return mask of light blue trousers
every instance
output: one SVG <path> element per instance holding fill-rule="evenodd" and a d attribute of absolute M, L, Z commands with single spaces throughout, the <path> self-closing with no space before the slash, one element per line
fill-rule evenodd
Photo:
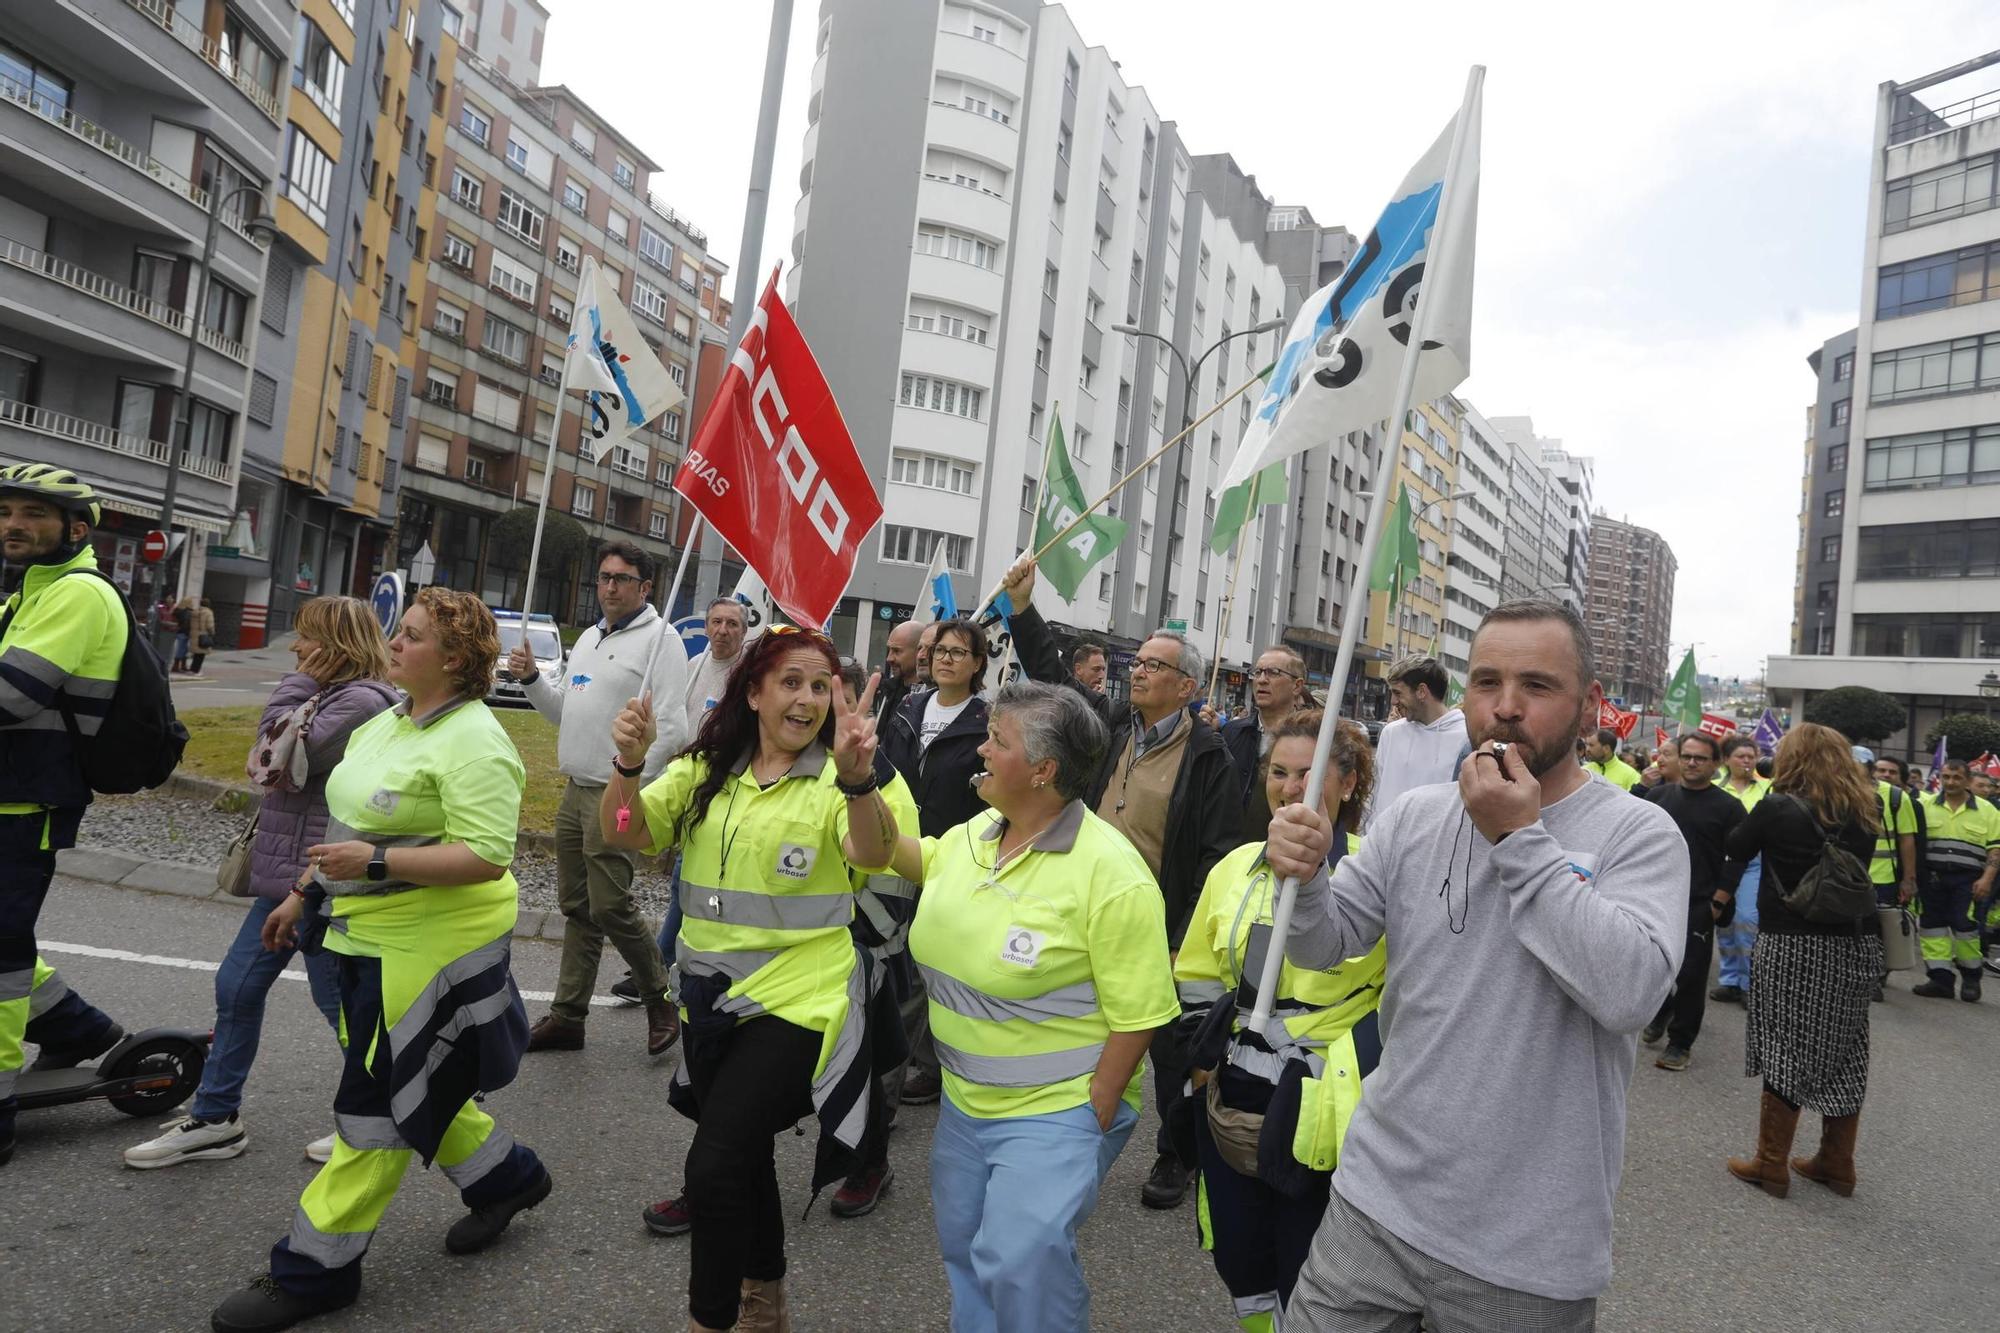
<path fill-rule="evenodd" d="M 948 1097 L 942 1103 L 933 1141 L 931 1168 L 934 1216 L 951 1293 L 953 1333 L 1088 1333 L 1089 1299 L 1076 1242 L 1078 1229 L 1094 1209 L 1103 1180 L 1135 1126 L 1138 1114 L 1122 1102 L 1109 1132 L 1101 1131 L 1089 1105 L 1040 1116 L 980 1119 L 955 1108 Z"/>
<path fill-rule="evenodd" d="M 1733 986 L 1747 991 L 1751 984 L 1751 959 L 1758 931 L 1757 897 L 1761 874 L 1761 856 L 1757 856 L 1746 868 L 1736 894 L 1736 914 L 1730 926 L 1717 930 L 1716 943 L 1719 959 L 1719 984 Z"/>

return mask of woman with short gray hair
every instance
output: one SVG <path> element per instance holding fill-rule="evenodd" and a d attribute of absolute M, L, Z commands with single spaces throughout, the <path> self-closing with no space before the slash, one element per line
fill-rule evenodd
<path fill-rule="evenodd" d="M 1067 688 L 1024 682 L 1004 687 L 993 702 L 977 785 L 990 809 L 938 837 L 900 839 L 895 869 L 924 887 L 909 943 L 929 989 L 931 1026 L 943 1072 L 944 1094 L 931 1161 L 934 1214 L 953 1301 L 953 1328 L 1042 1333 L 1089 1328 L 1088 1295 L 1076 1246 L 1077 1230 L 1095 1207 L 1101 1183 L 1139 1118 L 1142 1062 L 1153 1032 L 1178 1016 L 1160 891 L 1139 852 L 1082 800 L 1102 763 L 1109 736 L 1095 713 Z"/>

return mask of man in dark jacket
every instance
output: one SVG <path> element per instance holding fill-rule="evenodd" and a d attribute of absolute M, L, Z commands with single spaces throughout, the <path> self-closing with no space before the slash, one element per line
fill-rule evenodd
<path fill-rule="evenodd" d="M 1009 571 L 1004 589 L 1013 606 L 1012 625 L 1018 657 L 1030 680 L 1069 685 L 1104 719 L 1111 734 L 1105 762 L 1086 799 L 1099 816 L 1120 829 L 1145 858 L 1163 892 L 1169 945 L 1177 950 L 1210 868 L 1236 846 L 1242 796 L 1237 771 L 1218 732 L 1188 712 L 1188 705 L 1207 681 L 1199 650 L 1178 633 L 1158 631 L 1142 645 L 1132 667 L 1129 708 L 1081 684 L 1064 666 L 1046 624 L 1030 604 L 1036 565 L 1026 557 Z M 1153 1208 L 1175 1208 L 1184 1198 L 1193 1165 L 1179 1159 L 1164 1126 L 1183 1086 L 1174 1073 L 1185 1066 L 1171 1051 L 1174 1028 L 1161 1028 L 1153 1049 L 1156 1097 L 1162 1125 L 1156 1140 L 1158 1157 L 1141 1196 Z"/>
<path fill-rule="evenodd" d="M 1241 811 L 1235 835 L 1238 844 L 1264 840 L 1272 814 L 1262 780 L 1263 762 L 1277 729 L 1295 712 L 1312 706 L 1303 659 L 1289 647 L 1275 646 L 1260 654 L 1252 671 L 1251 709 L 1220 727 L 1220 734 L 1234 764 L 1242 792 Z"/>

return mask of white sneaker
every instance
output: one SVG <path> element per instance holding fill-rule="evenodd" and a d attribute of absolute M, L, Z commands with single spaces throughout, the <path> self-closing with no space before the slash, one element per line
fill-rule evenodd
<path fill-rule="evenodd" d="M 333 1154 L 337 1134 L 329 1133 L 323 1137 L 313 1140 L 306 1145 L 304 1155 L 310 1161 L 321 1164 L 329 1162 Z"/>
<path fill-rule="evenodd" d="M 126 1150 L 122 1157 L 126 1165 L 138 1169 L 157 1169 L 192 1160 L 232 1158 L 241 1154 L 247 1146 L 247 1133 L 235 1115 L 224 1121 L 205 1122 L 189 1116 L 171 1123 L 162 1135 Z"/>

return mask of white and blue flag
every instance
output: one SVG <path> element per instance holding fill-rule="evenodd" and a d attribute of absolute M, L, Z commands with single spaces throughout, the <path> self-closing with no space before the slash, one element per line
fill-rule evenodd
<path fill-rule="evenodd" d="M 947 539 L 941 536 L 936 543 L 932 560 L 916 599 L 916 614 L 912 617 L 921 624 L 956 618 L 959 614 L 951 573 L 946 562 Z"/>
<path fill-rule="evenodd" d="M 578 452 L 585 463 L 595 462 L 608 440 L 616 444 L 663 413 L 679 406 L 686 397 L 651 349 L 593 257 L 585 257 L 571 326 L 565 345 L 564 388 L 586 390 Z"/>
<path fill-rule="evenodd" d="M 1469 116 L 1458 173 L 1446 189 L 1456 115 L 1406 177 L 1343 275 L 1307 299 L 1292 325 L 1250 423 L 1217 492 L 1236 486 L 1271 464 L 1384 421 L 1393 409 L 1398 378 L 1420 293 L 1429 309 L 1426 341 L 1419 360 L 1412 403 L 1430 401 L 1451 390 L 1468 375 L 1481 118 L 1479 97 L 1460 113 Z M 1443 252 L 1433 249 L 1443 206 Z"/>

